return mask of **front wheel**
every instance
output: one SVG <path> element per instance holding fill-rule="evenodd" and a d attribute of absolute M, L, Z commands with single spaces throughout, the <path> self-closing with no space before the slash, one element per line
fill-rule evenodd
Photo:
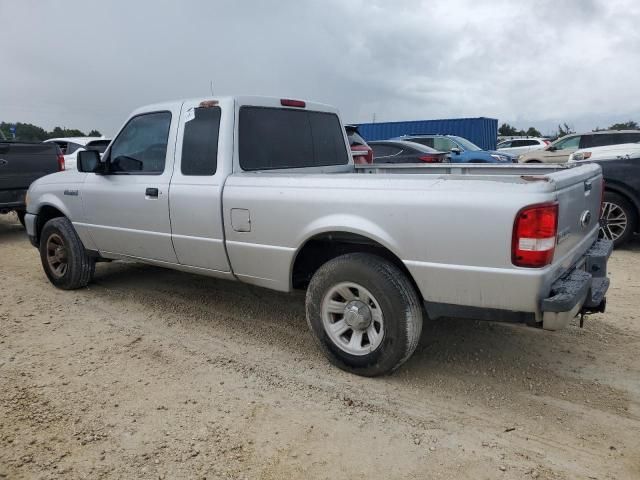
<path fill-rule="evenodd" d="M 52 284 L 59 288 L 67 290 L 76 289 L 86 286 L 92 278 L 95 270 L 95 260 L 88 254 L 70 221 L 63 216 L 49 220 L 44 226 L 40 236 L 40 251 L 41 261 L 45 272 Z"/>
<path fill-rule="evenodd" d="M 636 229 L 638 219 L 633 205 L 625 198 L 615 193 L 611 192 L 605 191 L 602 207 L 600 222 L 600 237 L 614 241 L 614 247 L 619 247 L 628 241 L 631 237 Z"/>
<path fill-rule="evenodd" d="M 317 342 L 332 363 L 341 369 L 363 376 L 377 376 L 392 372 L 405 362 L 416 349 L 421 332 L 423 320 L 419 297 L 406 275 L 395 265 L 381 257 L 363 253 L 354 253 L 340 256 L 324 264 L 314 275 L 307 290 L 306 303 L 307 320 Z"/>

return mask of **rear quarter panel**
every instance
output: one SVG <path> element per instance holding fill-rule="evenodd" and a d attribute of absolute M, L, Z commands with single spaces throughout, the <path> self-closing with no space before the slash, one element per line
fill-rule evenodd
<path fill-rule="evenodd" d="M 244 281 L 285 291 L 290 290 L 291 269 L 297 250 L 311 237 L 319 233 L 337 231 L 358 233 L 382 244 L 402 260 L 414 277 L 424 297 L 428 301 L 497 308 L 537 310 L 538 294 L 550 269 L 517 269 L 511 263 L 511 238 L 515 215 L 523 206 L 555 200 L 551 185 L 508 178 L 473 180 L 454 176 L 401 175 L 240 173 L 228 177 L 224 192 L 224 214 L 227 249 L 234 273 Z M 235 208 L 250 210 L 251 232 L 237 232 L 232 227 L 230 211 Z"/>

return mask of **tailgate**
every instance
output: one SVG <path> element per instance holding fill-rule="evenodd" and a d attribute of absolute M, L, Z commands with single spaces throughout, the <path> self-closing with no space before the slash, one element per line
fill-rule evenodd
<path fill-rule="evenodd" d="M 603 186 L 603 179 L 600 167 L 594 164 L 568 169 L 547 175 L 555 186 L 559 210 L 557 242 L 554 257 L 554 263 L 561 262 L 566 268 L 576 262 L 589 248 L 598 235 L 601 198 Z"/>
<path fill-rule="evenodd" d="M 26 190 L 33 181 L 45 175 L 58 171 L 57 154 L 57 145 L 50 143 L 23 143 L 1 142 L 0 147 L 0 180 L 0 190 Z"/>

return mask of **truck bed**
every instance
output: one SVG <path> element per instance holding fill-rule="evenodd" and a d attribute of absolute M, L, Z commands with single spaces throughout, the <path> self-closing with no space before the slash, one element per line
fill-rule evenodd
<path fill-rule="evenodd" d="M 572 165 L 534 164 L 390 164 L 384 164 L 359 165 L 355 165 L 356 171 L 360 173 L 375 174 L 386 173 L 409 174 L 420 173 L 418 174 L 447 175 L 498 176 L 512 175 L 525 176 L 545 175 L 569 169 L 574 168 Z"/>

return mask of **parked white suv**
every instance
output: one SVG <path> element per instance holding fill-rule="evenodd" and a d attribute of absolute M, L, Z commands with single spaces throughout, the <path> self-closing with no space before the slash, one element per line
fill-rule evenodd
<path fill-rule="evenodd" d="M 45 143 L 56 143 L 63 153 L 65 161 L 65 170 L 76 170 L 77 158 L 77 151 L 89 149 L 98 151 L 101 155 L 105 151 L 111 140 L 104 137 L 68 137 L 66 138 L 56 138 L 45 140 Z"/>
<path fill-rule="evenodd" d="M 570 155 L 569 162 L 573 162 L 585 160 L 597 160 L 625 158 L 640 158 L 640 143 L 626 143 L 624 144 L 614 145 L 581 149 L 576 151 Z"/>
<path fill-rule="evenodd" d="M 542 138 L 521 138 L 517 139 L 511 139 L 502 141 L 497 145 L 497 149 L 501 152 L 519 155 L 534 150 L 539 150 L 545 148 L 550 142 Z"/>

